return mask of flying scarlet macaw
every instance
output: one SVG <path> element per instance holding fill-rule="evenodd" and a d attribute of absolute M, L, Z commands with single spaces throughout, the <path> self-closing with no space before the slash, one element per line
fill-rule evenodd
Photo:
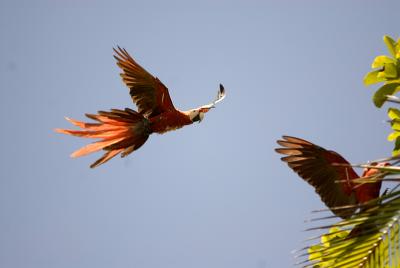
<path fill-rule="evenodd" d="M 114 49 L 115 54 L 114 57 L 117 61 L 117 65 L 122 69 L 121 78 L 130 90 L 129 92 L 138 109 L 138 112 L 128 108 L 124 110 L 114 109 L 110 111 L 100 111 L 96 114 L 86 114 L 87 117 L 98 122 L 95 123 L 86 123 L 67 118 L 65 119 L 84 130 L 55 129 L 56 132 L 81 137 L 102 139 L 98 141 L 85 146 L 71 154 L 71 157 L 80 157 L 103 149 L 106 153 L 89 167 L 93 168 L 99 166 L 119 154 L 124 157 L 141 147 L 152 133 L 157 133 L 161 134 L 169 131 L 178 129 L 186 125 L 201 121 L 206 113 L 225 97 L 225 92 L 224 88 L 220 83 L 220 88 L 216 99 L 211 103 L 192 110 L 182 111 L 175 109 L 171 99 L 167 88 L 158 78 L 153 76 L 142 67 L 128 54 L 126 50 L 118 47 L 118 50 Z"/>
<path fill-rule="evenodd" d="M 289 167 L 295 171 L 298 175 L 314 187 L 321 199 L 331 210 L 336 215 L 344 219 L 351 217 L 357 209 L 355 205 L 364 203 L 379 197 L 381 185 L 381 179 L 371 183 L 356 183 L 352 180 L 359 178 L 354 169 L 349 166 L 349 162 L 337 153 L 323 148 L 305 140 L 289 136 L 283 136 L 282 140 L 276 142 L 284 148 L 274 149 L 279 153 L 286 155 L 280 159 L 287 163 Z M 368 168 L 363 171 L 362 177 L 370 177 L 378 175 L 379 171 L 375 169 Z M 391 164 L 385 162 L 380 163 L 373 163 L 370 165 L 383 166 L 387 166 Z M 347 208 L 338 209 L 343 206 L 350 206 Z"/>

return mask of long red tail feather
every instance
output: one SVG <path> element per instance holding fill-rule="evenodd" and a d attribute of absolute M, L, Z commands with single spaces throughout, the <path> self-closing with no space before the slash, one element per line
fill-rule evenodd
<path fill-rule="evenodd" d="M 87 123 L 68 118 L 65 119 L 76 126 L 80 127 L 83 130 L 55 129 L 56 132 L 79 137 L 101 139 L 77 150 L 71 154 L 71 157 L 79 157 L 101 150 L 105 150 L 106 152 L 103 156 L 92 164 L 91 169 L 108 161 L 117 155 L 121 153 L 121 157 L 125 157 L 142 146 L 147 140 L 150 133 L 149 124 L 147 119 L 137 112 L 127 108 L 124 110 L 112 109 L 110 112 L 100 111 L 96 114 L 86 114 L 87 117 L 98 122 L 99 123 Z"/>

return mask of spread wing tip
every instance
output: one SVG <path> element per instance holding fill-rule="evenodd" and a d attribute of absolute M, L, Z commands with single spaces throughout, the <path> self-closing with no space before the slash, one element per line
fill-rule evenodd
<path fill-rule="evenodd" d="M 294 145 L 309 145 L 314 146 L 316 145 L 312 143 L 303 139 L 292 136 L 286 135 L 282 135 L 282 139 L 277 141 L 277 143 L 281 145 L 281 143 L 283 143 L 287 144 L 290 143 Z M 288 145 L 284 145 L 286 146 Z"/>
<path fill-rule="evenodd" d="M 223 94 L 225 94 L 225 90 L 223 85 L 221 83 L 219 84 L 220 92 Z"/>
<path fill-rule="evenodd" d="M 219 84 L 219 89 L 217 97 L 215 101 L 214 100 L 214 104 L 215 104 L 223 100 L 226 96 L 226 94 L 224 86 L 221 84 Z"/>

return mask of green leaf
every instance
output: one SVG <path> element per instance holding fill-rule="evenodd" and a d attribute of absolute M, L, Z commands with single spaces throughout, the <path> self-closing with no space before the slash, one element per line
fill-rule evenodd
<path fill-rule="evenodd" d="M 378 76 L 379 72 L 381 72 L 381 70 L 374 70 L 376 71 L 369 72 L 364 78 L 364 85 L 367 86 L 380 82 L 384 81 L 386 80 L 379 77 Z"/>
<path fill-rule="evenodd" d="M 373 97 L 373 101 L 376 107 L 380 108 L 384 103 L 386 100 L 386 96 L 395 94 L 399 89 L 400 91 L 400 83 L 389 83 L 391 84 L 386 84 L 377 90 Z"/>
<path fill-rule="evenodd" d="M 399 119 L 400 117 L 400 110 L 395 108 L 389 108 L 388 111 L 388 117 L 393 120 L 395 119 Z"/>
<path fill-rule="evenodd" d="M 383 67 L 385 64 L 390 63 L 395 63 L 395 61 L 391 58 L 387 56 L 383 55 L 380 55 L 375 58 L 371 66 L 372 68 L 376 68 Z"/>
<path fill-rule="evenodd" d="M 393 156 L 396 156 L 400 154 L 400 137 L 398 137 L 397 139 L 396 137 L 395 146 L 393 150 L 392 153 Z"/>
<path fill-rule="evenodd" d="M 387 80 L 386 77 L 386 76 L 383 70 L 379 71 L 379 72 L 377 76 L 378 78 L 384 81 Z"/>
<path fill-rule="evenodd" d="M 399 131 L 395 131 L 395 132 L 390 133 L 387 138 L 389 142 L 390 141 L 393 141 L 399 137 L 400 136 L 400 132 Z"/>
<path fill-rule="evenodd" d="M 386 78 L 397 78 L 397 69 L 395 64 L 393 63 L 388 63 L 384 65 L 384 69 L 383 73 L 384 73 Z"/>
<path fill-rule="evenodd" d="M 387 47 L 390 54 L 394 57 L 396 57 L 396 44 L 395 40 L 393 40 L 390 36 L 386 35 L 383 38 L 384 41 Z"/>
<path fill-rule="evenodd" d="M 396 131 L 400 131 L 400 121 L 398 119 L 394 119 L 391 123 L 391 125 L 392 129 Z"/>

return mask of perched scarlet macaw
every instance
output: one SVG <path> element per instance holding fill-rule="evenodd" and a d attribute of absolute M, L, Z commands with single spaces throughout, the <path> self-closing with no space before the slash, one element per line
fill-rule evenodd
<path fill-rule="evenodd" d="M 157 133 L 161 134 L 202 120 L 205 114 L 218 102 L 225 98 L 225 93 L 224 88 L 220 83 L 220 88 L 216 100 L 209 104 L 187 111 L 182 111 L 175 109 L 166 86 L 160 80 L 149 73 L 142 67 L 128 54 L 126 50 L 118 47 L 118 50 L 114 49 L 117 64 L 122 70 L 121 76 L 124 83 L 129 87 L 131 96 L 139 111 L 135 111 L 128 108 L 124 110 L 114 109 L 110 111 L 99 111 L 98 114 L 86 114 L 87 117 L 98 122 L 95 123 L 86 123 L 67 118 L 65 119 L 84 130 L 55 129 L 57 132 L 80 137 L 91 138 L 97 138 L 102 140 L 89 144 L 71 154 L 72 157 L 78 157 L 98 151 L 102 149 L 106 151 L 104 155 L 90 166 L 92 168 L 101 165 L 120 153 L 122 158 L 141 147 L 152 133 Z"/>
<path fill-rule="evenodd" d="M 301 177 L 315 188 L 316 191 L 320 196 L 322 200 L 332 211 L 336 215 L 345 219 L 351 217 L 357 209 L 355 205 L 365 203 L 380 196 L 381 180 L 370 183 L 356 183 L 352 180 L 359 178 L 356 172 L 349 166 L 349 162 L 336 152 L 325 149 L 305 140 L 288 136 L 283 136 L 283 139 L 276 142 L 285 148 L 274 149 L 279 153 L 283 154 L 287 156 L 281 158 L 282 161 L 287 162 L 288 166 L 296 172 Z M 378 169 L 364 169 L 362 177 L 370 177 L 379 174 Z M 373 163 L 370 165 L 385 166 L 390 164 L 386 162 L 381 163 Z M 350 206 L 348 209 L 336 209 L 343 206 Z"/>

